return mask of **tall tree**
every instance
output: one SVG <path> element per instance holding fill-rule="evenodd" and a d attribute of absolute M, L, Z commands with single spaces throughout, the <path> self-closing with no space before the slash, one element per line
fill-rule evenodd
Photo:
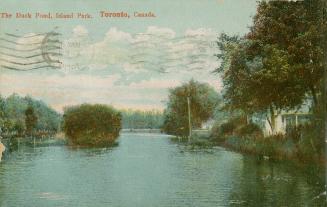
<path fill-rule="evenodd" d="M 244 38 L 230 37 L 221 34 L 218 44 L 221 53 L 217 56 L 222 62 L 221 66 L 216 71 L 223 73 L 223 80 L 225 87 L 225 92 L 224 96 L 232 109 L 242 109 L 247 112 L 269 111 L 272 130 L 274 131 L 274 119 L 275 115 L 279 110 L 299 107 L 308 96 L 311 96 L 315 107 L 319 102 L 319 97 L 324 64 L 323 53 L 323 45 L 326 44 L 326 25 L 322 18 L 322 1 L 312 1 L 309 0 L 301 2 L 288 2 L 272 1 L 259 3 L 258 9 L 250 32 Z"/>
<path fill-rule="evenodd" d="M 290 85 L 286 87 L 289 96 L 302 96 L 310 94 L 316 106 L 318 104 L 321 84 L 324 66 L 324 46 L 326 43 L 326 31 L 327 33 L 326 23 L 323 17 L 323 0 L 306 0 L 294 2 L 277 1 L 261 2 L 258 7 L 256 16 L 254 18 L 254 22 L 250 32 L 246 37 L 252 44 L 248 52 L 253 57 L 259 56 L 260 57 L 269 55 L 269 48 L 273 48 L 282 52 L 286 61 L 288 62 L 289 66 L 285 72 L 287 75 L 287 80 Z"/>
<path fill-rule="evenodd" d="M 25 122 L 26 130 L 27 134 L 31 135 L 32 132 L 35 128 L 37 124 L 38 118 L 35 113 L 34 108 L 31 106 L 29 106 L 25 111 Z"/>
<path fill-rule="evenodd" d="M 188 117 L 188 107 L 187 98 L 189 97 L 190 102 L 191 122 L 192 127 L 201 127 L 201 124 L 206 121 L 211 117 L 212 117 L 215 109 L 218 104 L 218 95 L 216 91 L 211 87 L 207 84 L 197 82 L 197 81 L 192 80 L 178 87 L 177 87 L 170 90 L 169 99 L 166 109 L 164 113 L 164 119 L 163 130 L 168 133 L 180 136 L 184 136 L 188 135 L 189 130 Z"/>

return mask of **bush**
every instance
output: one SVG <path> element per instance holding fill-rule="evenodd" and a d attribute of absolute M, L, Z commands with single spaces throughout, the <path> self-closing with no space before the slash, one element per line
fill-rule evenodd
<path fill-rule="evenodd" d="M 264 137 L 262 132 L 257 124 L 246 124 L 238 119 L 232 119 L 225 123 L 220 125 L 217 123 L 212 129 L 211 135 L 214 140 L 237 151 L 258 155 L 260 157 L 269 157 L 269 159 L 275 159 L 279 160 L 284 159 L 296 159 L 303 163 L 305 162 L 309 163 L 313 161 L 326 162 L 323 160 L 325 151 L 324 134 L 324 123 L 318 120 L 316 121 L 288 129 L 286 134 L 280 133 Z"/>
<path fill-rule="evenodd" d="M 262 131 L 259 126 L 253 123 L 247 124 L 245 119 L 244 116 L 238 116 L 240 117 L 233 118 L 228 121 L 228 122 L 221 124 L 220 125 L 217 121 L 211 131 L 211 137 L 215 139 L 225 140 L 224 139 L 224 137 L 232 135 L 236 135 L 241 137 L 249 135 L 251 136 L 258 137 L 262 137 L 263 135 Z"/>
<path fill-rule="evenodd" d="M 286 130 L 286 137 L 292 139 L 295 143 L 299 142 L 301 138 L 304 131 L 305 131 L 305 127 L 303 126 L 299 126 L 295 127 L 296 126 L 289 128 Z"/>
<path fill-rule="evenodd" d="M 318 122 L 313 122 L 313 123 L 302 126 L 297 147 L 298 147 L 298 156 L 301 160 L 306 161 L 306 160 L 315 159 L 320 157 L 324 157 L 325 148 L 324 135 L 325 131 L 324 130 L 324 123 L 322 122 L 316 121 Z"/>
<path fill-rule="evenodd" d="M 94 105 L 86 104 L 70 107 L 65 110 L 64 117 L 63 129 L 71 144 L 75 145 L 86 146 L 104 146 L 113 144 L 119 135 L 121 128 L 121 114 L 110 106 L 102 105 L 98 104 Z"/>
<path fill-rule="evenodd" d="M 250 124 L 243 125 L 237 130 L 237 134 L 241 136 L 250 135 L 259 136 L 263 136 L 262 130 L 261 130 L 259 126 L 253 123 L 248 123 Z"/>
<path fill-rule="evenodd" d="M 231 134 L 233 133 L 236 127 L 236 125 L 232 122 L 229 122 L 221 124 L 220 128 L 220 132 L 222 135 L 226 135 Z"/>

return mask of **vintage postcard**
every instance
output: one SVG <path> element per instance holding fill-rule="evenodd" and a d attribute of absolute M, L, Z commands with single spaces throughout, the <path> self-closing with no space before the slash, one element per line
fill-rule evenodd
<path fill-rule="evenodd" d="M 0 0 L 0 207 L 45 207 L 49 206 L 80 207 L 179 207 L 268 206 L 275 207 L 326 206 L 326 135 L 327 45 L 327 2 L 323 0 L 141 0 Z"/>

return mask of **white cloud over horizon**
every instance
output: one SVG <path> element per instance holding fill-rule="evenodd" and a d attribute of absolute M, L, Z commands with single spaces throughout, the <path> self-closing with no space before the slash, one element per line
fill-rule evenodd
<path fill-rule="evenodd" d="M 154 26 L 149 26 L 144 33 L 133 34 L 122 31 L 115 27 L 111 27 L 99 41 L 92 41 L 91 31 L 82 25 L 78 25 L 72 29 L 72 35 L 63 40 L 63 68 L 58 70 L 36 71 L 24 72 L 0 71 L 0 93 L 6 97 L 15 92 L 21 95 L 30 95 L 45 102 L 57 110 L 62 112 L 64 106 L 85 103 L 99 103 L 110 104 L 118 108 L 155 109 L 163 110 L 168 93 L 168 88 L 174 87 L 192 79 L 210 84 L 219 92 L 221 88 L 221 81 L 217 74 L 211 73 L 219 64 L 214 56 L 217 52 L 217 48 L 213 46 L 218 34 L 209 28 L 187 29 L 180 37 L 173 29 Z"/>

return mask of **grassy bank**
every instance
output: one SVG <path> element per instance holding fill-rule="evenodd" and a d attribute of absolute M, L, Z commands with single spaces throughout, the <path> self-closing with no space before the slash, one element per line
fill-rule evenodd
<path fill-rule="evenodd" d="M 176 143 L 182 144 L 193 149 L 198 148 L 209 148 L 215 146 L 220 146 L 234 151 L 257 156 L 260 161 L 260 159 L 277 160 L 290 160 L 300 164 L 310 165 L 315 164 L 321 166 L 325 165 L 324 150 L 323 128 L 317 124 L 310 124 L 292 129 L 287 134 L 278 134 L 270 136 L 264 136 L 260 128 L 254 124 L 248 124 L 236 119 L 229 122 L 215 126 L 209 133 L 194 133 L 189 141 L 187 137 L 172 137 L 171 140 Z"/>
<path fill-rule="evenodd" d="M 18 149 L 23 146 L 35 147 L 54 146 L 60 146 L 68 144 L 66 139 L 59 139 L 55 137 L 39 138 L 41 137 L 15 137 L 13 138 L 7 139 L 3 139 L 2 142 L 6 147 L 6 149 L 5 153 L 10 153 L 8 152 L 14 151 Z"/>
<path fill-rule="evenodd" d="M 239 152 L 256 155 L 261 159 L 280 160 L 294 160 L 299 163 L 310 164 L 315 163 L 323 165 L 325 164 L 324 153 L 324 147 L 323 128 L 316 124 L 310 124 L 292 129 L 287 134 L 277 134 L 264 137 L 259 127 L 253 124 L 235 123 L 230 122 L 214 127 L 211 133 L 211 138 L 214 144 L 222 146 Z"/>

